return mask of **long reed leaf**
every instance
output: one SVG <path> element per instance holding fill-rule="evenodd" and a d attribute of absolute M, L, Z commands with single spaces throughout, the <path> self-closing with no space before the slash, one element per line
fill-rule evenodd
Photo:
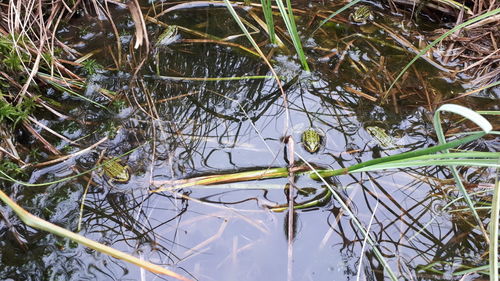
<path fill-rule="evenodd" d="M 295 22 L 291 4 L 290 0 L 286 0 L 287 2 L 287 7 L 286 9 L 282 1 L 283 0 L 276 0 L 277 5 L 279 9 L 284 22 L 288 31 L 290 35 L 300 61 L 305 71 L 310 71 L 307 61 L 300 39 Z"/>
<path fill-rule="evenodd" d="M 326 177 L 334 176 L 356 172 L 361 169 L 367 167 L 383 163 L 400 160 L 408 159 L 419 156 L 435 153 L 446 149 L 453 148 L 480 138 L 487 133 L 480 132 L 443 144 L 419 150 L 402 153 L 398 154 L 375 159 L 370 160 L 357 164 L 353 165 L 349 167 L 335 170 L 331 170 L 317 171 L 321 176 Z M 314 179 L 318 178 L 313 174 L 310 176 Z"/>
<path fill-rule="evenodd" d="M 361 1 L 362 0 L 355 0 L 351 2 L 350 2 L 339 9 L 326 18 L 322 21 L 320 23 L 313 31 L 311 34 L 312 37 L 324 24 L 325 24 L 334 17 L 357 3 Z"/>
<path fill-rule="evenodd" d="M 397 169 L 411 167 L 441 166 L 462 166 L 487 167 L 500 168 L 497 159 L 471 159 L 449 160 L 416 160 L 410 159 L 407 161 L 396 161 L 392 162 L 384 163 L 355 170 L 350 172 L 352 173 L 357 172 L 375 171 L 391 169 Z"/>
<path fill-rule="evenodd" d="M 252 37 L 234 9 L 229 1 L 230 0 L 224 0 L 224 4 L 225 3 L 228 10 L 238 25 L 252 45 L 264 61 L 268 66 L 274 77 L 282 95 L 283 101 L 283 105 L 285 109 L 285 113 L 286 117 L 285 118 L 286 122 L 285 127 L 285 135 L 288 134 L 289 125 L 290 119 L 290 115 L 288 107 L 288 103 L 286 94 L 282 86 L 279 78 L 273 67 L 258 45 Z"/>
<path fill-rule="evenodd" d="M 440 144 L 446 144 L 446 140 L 442 129 L 441 122 L 440 113 L 444 111 L 445 112 L 451 112 L 462 116 L 468 119 L 473 122 L 477 125 L 482 129 L 484 133 L 488 133 L 492 130 L 492 126 L 484 117 L 468 108 L 462 106 L 451 104 L 445 104 L 436 110 L 433 120 L 433 124 L 435 128 L 438 139 Z M 457 187 L 464 197 L 464 199 L 471 211 L 479 227 L 485 236 L 485 238 L 488 242 L 489 238 L 480 218 L 475 209 L 473 203 L 464 186 L 457 170 L 454 165 L 450 165 L 449 167 L 452 173 L 456 183 Z M 447 148 L 444 152 L 449 153 Z"/>
<path fill-rule="evenodd" d="M 452 276 L 458 276 L 473 273 L 477 273 L 488 274 L 488 272 L 487 270 L 489 269 L 490 265 L 485 265 L 483 266 L 475 267 L 464 270 L 457 271 L 452 273 Z M 466 267 L 465 265 L 464 267 Z M 497 269 L 498 271 L 498 268 Z"/>
<path fill-rule="evenodd" d="M 22 208 L 1 190 L 0 191 L 0 199 L 14 211 L 25 224 L 36 229 L 46 231 L 59 236 L 70 239 L 78 243 L 100 252 L 128 262 L 143 268 L 154 273 L 161 274 L 185 281 L 189 281 L 190 279 L 176 273 L 160 266 L 140 259 L 97 242 L 53 224 L 33 215 Z"/>
<path fill-rule="evenodd" d="M 315 176 L 323 182 L 330 191 L 336 200 L 341 206 L 344 211 L 350 218 L 353 222 L 356 227 L 363 235 L 367 242 L 371 245 L 373 252 L 388 274 L 391 280 L 395 281 L 398 280 L 395 274 L 390 267 L 384 257 L 379 250 L 375 239 L 372 238 L 372 235 L 370 235 L 358 219 L 356 215 L 353 213 L 345 202 L 335 189 L 326 181 L 324 177 L 307 162 L 307 160 L 302 157 L 297 153 L 295 153 L 301 160 L 305 162 L 307 166 L 311 169 Z"/>
<path fill-rule="evenodd" d="M 438 2 L 441 2 L 448 5 L 453 7 L 459 10 L 462 9 L 464 9 L 468 15 L 473 15 L 473 13 L 471 9 L 465 5 L 460 3 L 456 1 L 450 0 L 438 0 Z"/>
<path fill-rule="evenodd" d="M 106 110 L 109 111 L 107 107 L 92 100 L 82 95 L 81 95 L 74 91 L 70 89 L 52 81 L 48 80 L 47 82 L 56 88 L 62 91 L 66 92 L 70 94 L 78 97 L 86 101 L 95 105 L 96 106 Z"/>
<path fill-rule="evenodd" d="M 295 167 L 293 171 L 300 175 L 309 174 L 312 179 L 319 179 L 318 174 L 325 178 L 328 177 L 360 172 L 382 170 L 390 168 L 401 168 L 413 166 L 418 162 L 421 166 L 428 166 L 430 159 L 434 159 L 434 164 L 451 165 L 449 164 L 462 165 L 464 156 L 473 164 L 477 166 L 498 166 L 496 160 L 500 154 L 489 152 L 471 152 L 451 153 L 440 155 L 435 155 L 434 153 L 459 146 L 484 136 L 484 131 L 467 136 L 463 138 L 425 149 L 398 154 L 367 161 L 345 168 L 333 170 L 317 170 L 313 173 L 304 166 Z M 196 185 L 206 185 L 219 183 L 236 182 L 285 177 L 288 175 L 288 168 L 269 168 L 267 169 L 250 171 L 228 174 L 206 176 L 202 177 L 183 180 L 183 182 L 173 183 L 173 186 L 154 190 L 151 192 L 158 192 L 188 187 Z M 452 158 L 463 158 L 459 160 Z M 474 158 L 484 158 L 482 159 L 472 159 Z"/>
<path fill-rule="evenodd" d="M 497 174 L 492 202 L 490 222 L 489 228 L 490 234 L 489 257 L 489 261 L 490 281 L 500 280 L 499 275 L 499 253 L 498 249 L 499 245 L 499 230 L 500 208 L 500 183 L 497 169 Z"/>
<path fill-rule="evenodd" d="M 262 7 L 263 12 L 267 27 L 268 33 L 269 34 L 271 43 L 275 44 L 276 43 L 276 39 L 274 23 L 273 17 L 271 4 L 271 0 L 260 0 Z"/>

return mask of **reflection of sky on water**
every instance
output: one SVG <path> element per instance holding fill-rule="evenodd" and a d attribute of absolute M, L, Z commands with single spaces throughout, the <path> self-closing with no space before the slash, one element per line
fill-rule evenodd
<path fill-rule="evenodd" d="M 281 95 L 273 79 L 204 82 L 161 79 L 155 75 L 182 77 L 232 77 L 254 75 L 271 75 L 267 67 L 257 58 L 240 50 L 209 44 L 184 44 L 187 34 L 181 33 L 181 38 L 166 49 L 158 50 L 158 66 L 155 59 L 148 60 L 139 73 L 137 82 L 130 85 L 131 73 L 103 71 L 94 76 L 84 95 L 94 100 L 104 99 L 98 92 L 101 88 L 114 91 L 133 105 L 114 112 L 99 111 L 76 98 L 63 94 L 53 96 L 66 101 L 73 118 L 89 121 L 74 130 L 75 122 L 66 120 L 46 120 L 63 131 L 92 136 L 82 142 L 92 143 L 101 137 L 106 126 L 121 126 L 117 136 L 96 149 L 117 156 L 150 140 L 152 141 L 122 159 L 134 170 L 130 182 L 110 188 L 96 172 L 93 177 L 99 186 L 90 189 L 85 202 L 82 234 L 153 262 L 178 267 L 200 280 L 287 280 L 287 240 L 285 230 L 286 213 L 274 213 L 264 207 L 288 203 L 284 190 L 288 180 L 280 179 L 207 187 L 198 186 L 173 192 L 149 193 L 151 180 L 166 180 L 268 167 L 285 167 L 284 147 L 281 141 L 287 126 L 295 141 L 297 153 L 312 163 L 325 168 L 340 168 L 371 159 L 434 144 L 425 108 L 402 104 L 397 115 L 388 104 L 368 101 L 346 90 L 346 86 L 360 90 L 369 83 L 347 61 L 335 72 L 336 58 L 325 60 L 315 51 L 309 54 L 315 69 L 310 73 L 300 72 L 298 64 L 285 55 L 277 55 L 274 63 L 286 89 L 290 115 L 288 125 Z M 415 266 L 429 264 L 436 257 L 450 261 L 457 257 L 477 254 L 473 250 L 447 246 L 446 241 L 457 246 L 479 236 L 473 233 L 458 241 L 448 214 L 434 212 L 436 205 L 443 206 L 443 189 L 450 184 L 439 179 L 449 176 L 445 170 L 431 167 L 388 172 L 339 176 L 335 180 L 340 192 L 365 226 L 370 222 L 372 212 L 376 214 L 370 230 L 395 271 L 405 277 Z M 340 212 L 339 203 L 332 200 L 324 206 L 297 212 L 297 235 L 294 241 L 294 275 L 296 280 L 352 280 L 356 274 L 363 240 L 346 215 Z M 139 279 L 142 273 L 137 268 L 48 236 L 33 249 L 49 248 L 53 251 L 44 256 L 55 275 L 73 274 L 73 278 L 95 276 L 101 280 Z M 74 230 L 81 195 L 87 182 L 75 180 L 64 184 L 52 185 L 41 194 L 25 194 L 24 203 L 44 207 L 51 210 L 38 214 Z M 87 154 L 77 160 L 35 170 L 29 182 L 40 182 L 68 174 L 69 168 L 77 163 L 88 170 L 98 158 Z M 317 154 L 307 153 L 301 146 L 301 132 L 311 126 L 321 129 L 327 137 L 324 146 Z M 370 58 L 376 54 L 365 41 L 348 51 L 348 58 L 375 68 Z M 381 148 L 365 128 L 375 121 L 394 139 L 394 147 Z M 377 274 L 378 263 L 367 246 L 361 271 L 372 278 Z M 305 201 L 321 192 L 323 185 L 304 176 L 296 178 L 298 188 L 316 187 L 316 194 L 300 197 L 296 201 Z M 225 34 L 226 27 L 237 33 L 235 26 L 227 27 L 210 21 L 215 34 Z M 167 19 L 180 25 L 189 22 L 180 13 Z M 188 24 L 201 25 L 204 20 L 197 19 Z M 55 242 L 64 245 L 56 249 Z M 80 273 L 60 273 L 66 270 Z M 146 272 L 147 280 L 154 277 Z M 111 58 L 103 57 L 103 64 Z"/>

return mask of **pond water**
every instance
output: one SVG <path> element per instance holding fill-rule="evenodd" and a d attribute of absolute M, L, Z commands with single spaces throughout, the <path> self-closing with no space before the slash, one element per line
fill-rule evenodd
<path fill-rule="evenodd" d="M 164 28 L 150 21 L 147 26 L 151 47 L 150 53 L 132 48 L 134 27 L 127 10 L 116 6 L 111 12 L 120 35 L 121 56 L 117 51 L 110 21 L 82 16 L 61 27 L 58 35 L 64 43 L 82 54 L 97 52 L 93 59 L 100 65 L 92 75 L 90 69 L 76 68 L 77 73 L 88 76 L 85 97 L 107 107 L 103 108 L 70 94 L 53 89 L 47 92 L 48 97 L 63 104 L 58 108 L 69 118 L 58 118 L 47 112 L 36 112 L 41 122 L 78 143 L 78 148 L 42 132 L 59 149 L 69 154 L 108 138 L 91 151 L 58 164 L 36 168 L 29 176 L 29 183 L 47 182 L 95 167 L 100 158 L 121 156 L 121 164 L 130 166 L 131 178 L 127 183 L 110 182 L 97 171 L 91 175 L 93 183 L 85 176 L 44 187 L 29 188 L 3 182 L 3 187 L 22 206 L 34 214 L 73 231 L 77 230 L 83 194 L 86 190 L 80 234 L 168 268 L 196 280 L 295 280 L 354 280 L 359 272 L 362 280 L 385 280 L 387 275 L 369 245 L 364 246 L 363 236 L 333 197 L 323 204 L 294 212 L 294 240 L 289 243 L 288 212 L 273 212 L 271 207 L 287 203 L 288 178 L 173 189 L 156 193 L 150 191 L 171 186 L 168 181 L 199 176 L 287 166 L 283 137 L 287 131 L 293 138 L 297 154 L 315 166 L 337 169 L 378 157 L 427 147 L 436 143 L 430 117 L 437 103 L 464 91 L 463 82 L 423 60 L 414 65 L 395 88 L 397 95 L 382 96 L 400 70 L 414 55 L 396 36 L 418 43 L 417 28 L 424 34 L 433 26 L 411 26 L 407 15 L 391 15 L 380 6 L 371 5 L 376 23 L 356 24 L 348 20 L 349 12 L 342 13 L 339 21 L 328 23 L 312 37 L 306 36 L 319 21 L 313 17 L 312 10 L 336 10 L 333 6 L 313 4 L 313 8 L 298 5 L 297 20 L 312 71 L 303 72 L 291 49 L 277 49 L 270 57 L 277 73 L 282 79 L 288 100 L 288 108 L 269 69 L 261 59 L 236 46 L 213 41 L 193 31 L 223 38 L 242 33 L 224 7 L 201 5 L 195 7 L 179 8 L 156 18 L 169 25 L 178 25 L 177 34 L 167 45 L 153 44 Z M 457 195 L 449 171 L 439 166 L 340 176 L 330 180 L 358 218 L 373 236 L 382 254 L 400 280 L 453 280 L 459 264 L 477 266 L 478 257 L 488 249 L 482 235 L 467 223 L 466 213 L 443 212 L 441 208 Z M 22 241 L 18 243 L 10 230 L 2 233 L 1 280 L 169 280 L 61 238 L 23 226 L 7 208 L 1 216 L 9 217 Z M 295 185 L 307 192 L 297 194 L 296 204 L 324 195 L 324 183 L 297 175 Z M 321 129 L 325 137 L 319 152 L 312 155 L 301 146 L 301 132 L 310 127 Z M 471 186 L 494 181 L 490 170 L 465 169 L 461 171 Z M 488 93 L 459 101 L 471 107 L 485 109 Z M 221 81 L 195 81 L 186 78 L 238 77 L 258 75 L 268 78 Z M 498 140 L 488 139 L 470 145 L 486 150 L 498 148 Z M 383 143 L 366 129 L 370 125 L 391 137 Z M 249 47 L 245 36 L 226 41 Z M 446 127 L 464 129 L 451 115 Z M 263 30 L 254 35 L 257 42 L 266 43 Z M 144 3 L 144 12 L 153 17 L 155 12 Z M 250 14 L 239 8 L 240 13 L 251 22 Z M 263 44 L 263 49 L 269 53 L 271 46 Z M 41 151 L 39 162 L 48 157 Z M 261 17 L 259 9 L 250 10 Z M 117 71 L 118 56 L 122 60 Z"/>

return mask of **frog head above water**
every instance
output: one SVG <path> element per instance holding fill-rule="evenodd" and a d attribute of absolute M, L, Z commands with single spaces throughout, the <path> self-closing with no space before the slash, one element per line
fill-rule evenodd
<path fill-rule="evenodd" d="M 317 152 L 320 148 L 322 144 L 322 141 L 323 137 L 320 131 L 313 128 L 309 128 L 302 133 L 302 143 L 304 147 L 304 149 L 311 153 L 313 153 Z"/>
<path fill-rule="evenodd" d="M 109 184 L 112 185 L 113 182 L 122 183 L 127 183 L 130 179 L 130 169 L 128 166 L 124 166 L 121 164 L 119 159 L 105 159 L 105 161 L 103 165 L 103 171 L 107 179 Z"/>

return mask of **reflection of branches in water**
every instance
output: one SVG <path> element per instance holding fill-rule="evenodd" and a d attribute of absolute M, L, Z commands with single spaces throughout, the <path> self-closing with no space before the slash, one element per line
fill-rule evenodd
<path fill-rule="evenodd" d="M 281 106 L 272 81 L 255 80 L 235 81 L 196 82 L 159 80 L 152 76 L 140 82 L 141 87 L 134 89 L 138 104 L 147 104 L 144 114 L 137 117 L 142 122 L 151 122 L 146 131 L 155 141 L 155 147 L 151 149 L 157 159 L 170 159 L 180 173 L 172 172 L 171 177 L 185 173 L 190 166 L 192 172 L 197 170 L 199 164 L 212 168 L 209 161 L 218 151 L 228 147 L 234 147 L 241 138 L 246 137 L 250 139 L 253 132 L 239 106 L 242 106 L 253 122 L 260 122 L 261 126 L 279 123 Z M 373 119 L 388 123 L 387 134 L 394 135 L 401 130 L 407 137 L 405 145 L 397 150 L 415 149 L 426 146 L 429 139 L 424 120 L 416 112 L 403 116 L 393 116 L 382 107 L 364 103 L 361 98 L 343 90 L 344 82 L 327 82 L 321 79 L 292 85 L 288 91 L 291 108 L 295 114 L 292 119 L 309 122 L 326 129 L 327 134 L 335 136 L 333 140 L 336 144 L 343 138 L 346 151 L 349 145 L 361 148 L 359 153 L 351 157 L 338 156 L 327 147 L 324 156 L 331 158 L 331 163 L 345 167 L 370 157 L 373 149 L 365 145 L 368 137 L 362 126 Z M 380 206 L 372 231 L 383 252 L 391 257 L 393 250 L 411 255 L 407 262 L 417 263 L 428 262 L 438 258 L 451 258 L 457 249 L 447 248 L 456 232 L 448 225 L 425 224 L 426 219 L 437 217 L 429 206 L 441 201 L 431 195 L 425 196 L 416 193 L 417 188 L 427 188 L 420 180 L 410 180 L 397 192 L 390 190 L 382 178 L 371 175 L 370 179 L 379 191 L 376 195 L 362 184 L 363 198 L 351 207 L 359 207 L 358 213 L 372 212 L 372 204 L 377 200 Z M 156 207 L 152 208 L 146 207 L 154 200 L 140 196 L 129 200 L 130 195 L 113 194 L 101 199 L 101 212 L 94 208 L 94 217 L 99 223 L 99 227 L 107 227 L 110 232 L 123 236 L 123 242 L 135 248 L 140 241 L 156 244 L 163 255 L 170 257 L 169 263 L 177 263 L 181 258 L 173 256 L 170 251 L 174 246 L 182 247 L 175 242 L 176 234 L 167 237 L 165 229 L 170 227 L 170 223 L 179 225 L 188 203 L 183 201 L 182 210 L 173 208 L 168 219 L 156 220 L 158 214 L 167 211 Z M 176 53 L 160 52 L 160 74 L 166 76 L 223 77 L 261 74 L 260 63 L 252 58 L 236 56 L 226 50 L 211 46 L 207 47 L 203 56 L 195 56 L 175 45 Z M 350 223 L 341 218 L 337 225 L 331 226 L 343 241 L 342 253 L 353 253 L 363 239 Z M 246 198 L 229 200 L 223 197 L 232 192 L 213 192 L 202 198 L 206 202 L 222 205 L 236 205 L 257 199 L 245 193 Z M 364 269 L 381 274 L 378 262 L 367 251 L 368 265 Z M 437 174 L 438 169 L 424 171 L 407 169 L 408 174 Z M 176 206 L 178 199 L 164 195 L 161 202 L 170 202 L 169 206 Z M 222 164 L 242 168 L 230 158 L 232 152 L 227 151 L 229 162 Z M 219 230 L 224 232 L 226 225 L 225 220 Z M 188 256 L 194 251 L 186 251 Z M 386 150 L 387 154 L 395 152 Z M 332 213 L 339 212 L 333 208 Z M 240 104 L 230 101 L 237 100 Z M 200 243 L 200 248 L 206 244 Z"/>
<path fill-rule="evenodd" d="M 141 90 L 135 93 L 136 100 L 139 104 L 148 102 L 149 111 L 158 114 L 147 114 L 154 117 L 151 128 L 151 135 L 164 136 L 156 139 L 161 152 L 169 154 L 160 158 L 175 157 L 175 164 L 183 175 L 187 171 L 186 164 L 193 170 L 197 168 L 195 164 L 201 162 L 207 165 L 207 157 L 213 149 L 220 149 L 224 147 L 234 147 L 239 138 L 246 135 L 250 137 L 254 132 L 253 128 L 249 125 L 246 114 L 250 117 L 252 122 L 256 122 L 279 98 L 273 80 L 214 81 L 198 82 L 160 80 L 152 76 L 141 81 Z M 253 58 L 242 57 L 214 47 L 207 47 L 205 54 L 197 56 L 179 51 L 162 54 L 160 68 L 162 75 L 180 74 L 192 77 L 221 77 L 240 76 L 260 74 L 261 63 Z M 153 123 L 162 120 L 157 127 Z M 242 112 L 240 106 L 242 106 L 246 113 Z M 210 68 L 204 67 L 208 64 Z"/>
<path fill-rule="evenodd" d="M 426 265 L 436 262 L 443 262 L 439 270 L 448 271 L 445 264 L 460 264 L 470 259 L 471 256 L 479 256 L 485 251 L 487 246 L 479 232 L 473 231 L 473 227 L 463 225 L 468 219 L 462 219 L 455 221 L 450 221 L 446 218 L 450 215 L 439 209 L 443 204 L 443 187 L 438 178 L 433 178 L 432 175 L 439 175 L 443 170 L 439 168 L 426 169 L 406 169 L 404 175 L 400 172 L 392 173 L 385 172 L 381 175 L 370 173 L 368 177 L 377 191 L 373 191 L 353 175 L 352 179 L 360 185 L 362 192 L 361 196 L 351 195 L 350 199 L 358 210 L 358 217 L 363 218 L 365 214 L 372 214 L 374 202 L 379 204 L 371 232 L 386 258 L 396 259 L 407 264 L 399 269 L 413 268 L 417 265 Z M 347 230 L 344 220 L 349 218 L 344 217 L 332 224 L 332 229 L 340 238 L 343 244 L 340 250 L 355 253 L 364 238 L 352 224 Z M 367 265 L 373 273 L 379 270 L 376 265 L 371 263 Z M 397 185 L 393 183 L 392 176 L 398 176 Z"/>
<path fill-rule="evenodd" d="M 153 251 L 158 253 L 161 258 L 168 257 L 168 264 L 176 264 L 180 259 L 173 254 L 168 247 L 176 246 L 175 237 L 169 238 L 158 234 L 157 230 L 166 227 L 170 227 L 175 230 L 175 221 L 187 210 L 187 205 L 184 201 L 180 207 L 178 201 L 171 197 L 167 200 L 172 202 L 170 209 L 151 207 L 150 195 L 141 195 L 135 196 L 131 194 L 119 193 L 108 193 L 104 195 L 100 193 L 92 193 L 92 200 L 88 200 L 85 209 L 87 212 L 84 217 L 87 228 L 87 232 L 92 233 L 92 232 L 105 233 L 105 237 L 112 240 L 111 244 L 122 242 L 132 249 L 137 249 L 142 247 L 142 245 L 150 245 Z M 170 218 L 164 218 L 160 221 L 153 219 L 158 215 L 156 214 L 152 217 L 147 213 L 154 210 L 163 214 L 168 213 L 172 214 Z"/>
<path fill-rule="evenodd" d="M 439 258 L 454 260 L 466 257 L 466 253 L 457 248 L 447 247 L 457 241 L 469 241 L 476 238 L 468 234 L 464 236 L 457 235 L 453 225 L 448 224 L 440 225 L 436 222 L 426 223 L 440 216 L 432 212 L 432 206 L 442 200 L 434 196 L 439 193 L 439 189 L 433 190 L 431 194 L 423 195 L 417 191 L 429 189 L 427 185 L 422 182 L 421 178 L 441 173 L 441 169 L 406 169 L 409 179 L 401 178 L 401 172 L 397 173 L 398 181 L 406 182 L 403 187 L 388 186 L 384 179 L 371 174 L 370 179 L 378 190 L 376 195 L 362 184 L 363 200 L 355 201 L 360 213 L 371 212 L 373 202 L 377 201 L 380 205 L 371 230 L 383 253 L 391 259 L 397 258 L 413 265 L 429 263 Z M 175 100 L 157 105 L 166 126 L 165 134 L 177 137 L 167 139 L 171 150 L 183 147 L 182 151 L 176 151 L 180 162 L 190 158 L 195 170 L 195 155 L 208 167 L 208 158 L 219 149 L 224 139 L 233 147 L 238 139 L 249 133 L 253 129 L 240 123 L 247 117 L 240 115 L 237 105 L 228 104 L 228 100 L 212 93 L 226 93 L 228 97 L 236 98 L 230 87 L 225 86 L 217 87 L 225 84 L 208 82 L 201 85 L 193 83 L 166 82 L 148 81 L 156 99 L 163 99 L 169 97 L 166 93 L 180 93 L 197 92 L 188 98 Z M 404 145 L 397 150 L 416 149 L 428 145 L 429 134 L 421 112 L 417 111 L 411 114 L 394 118 L 381 107 L 369 105 L 356 106 L 357 96 L 336 94 L 334 99 L 328 89 L 320 82 L 291 87 L 289 91 L 291 108 L 296 114 L 294 118 L 319 123 L 330 134 L 344 138 L 345 145 L 354 144 L 364 149 L 367 137 L 361 125 L 373 119 L 377 119 L 386 123 L 388 135 L 402 130 L 406 137 Z M 341 251 L 354 253 L 364 239 L 349 222 L 345 224 L 345 218 L 341 218 L 337 224 L 331 226 L 343 243 Z M 351 157 L 342 158 L 330 152 L 324 153 L 332 158 L 332 162 L 344 167 L 371 157 L 372 149 L 366 149 Z M 268 90 L 267 95 L 258 96 L 267 102 L 263 102 L 248 112 L 252 116 L 266 116 L 269 106 L 275 105 L 275 100 Z M 217 204 L 241 204 L 253 199 L 249 196 L 239 200 L 207 200 Z M 369 258 L 368 266 L 374 272 L 379 272 L 378 264 Z M 242 96 L 249 99 L 249 103 L 241 103 L 248 109 L 253 96 L 244 90 Z M 207 142 L 207 138 L 216 139 L 219 146 L 212 146 Z M 221 196 L 225 193 L 211 193 L 205 199 Z M 356 111 L 364 113 L 359 115 L 359 121 L 353 118 Z M 266 83 L 260 83 L 259 89 L 263 89 Z M 332 85 L 332 91 L 339 89 Z M 482 245 L 474 245 L 479 250 Z M 394 151 L 385 150 L 388 154 Z M 280 117 L 276 115 L 268 118 Z"/>

